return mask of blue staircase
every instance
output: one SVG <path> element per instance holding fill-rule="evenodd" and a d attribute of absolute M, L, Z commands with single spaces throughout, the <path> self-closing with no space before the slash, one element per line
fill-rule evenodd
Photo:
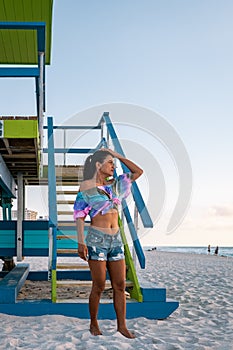
<path fill-rule="evenodd" d="M 62 127 L 53 126 L 53 118 L 48 116 L 48 148 L 43 150 L 48 153 L 48 178 L 49 200 L 49 230 L 50 234 L 49 255 L 49 279 L 51 279 L 52 289 L 52 303 L 57 310 L 63 310 L 62 314 L 67 314 L 83 318 L 89 317 L 87 300 L 75 299 L 59 300 L 58 295 L 58 288 L 73 286 L 86 286 L 91 284 L 91 279 L 90 272 L 87 265 L 79 262 L 75 263 L 61 264 L 58 262 L 59 256 L 68 257 L 77 257 L 77 236 L 75 224 L 72 220 L 72 211 L 63 211 L 62 215 L 70 215 L 70 220 L 58 221 L 58 203 L 71 205 L 75 200 L 58 201 L 59 194 L 74 195 L 76 191 L 57 190 L 57 168 L 55 160 L 57 153 L 64 154 L 71 153 L 76 154 L 93 152 L 103 146 L 109 146 L 103 134 L 103 124 L 107 131 L 115 150 L 123 155 L 124 153 L 108 113 L 104 113 L 97 126 L 86 126 L 87 129 L 101 129 L 101 139 L 98 145 L 94 148 L 74 148 L 70 149 L 54 147 L 54 130 L 64 128 Z M 127 268 L 126 283 L 130 297 L 127 301 L 127 318 L 138 317 L 142 316 L 153 319 L 163 319 L 169 316 L 179 305 L 177 301 L 166 300 L 166 288 L 158 288 L 152 283 L 146 282 L 142 280 L 138 281 L 135 265 L 128 244 L 125 233 L 125 228 L 123 224 L 126 221 L 130 233 L 137 258 L 141 269 L 145 269 L 145 256 L 138 237 L 137 230 L 131 216 L 130 211 L 125 200 L 123 204 L 123 209 L 122 218 L 119 217 L 119 224 L 124 246 L 126 263 Z M 153 224 L 137 184 L 134 182 L 132 188 L 132 196 L 136 207 L 142 221 L 144 227 L 153 227 Z M 99 311 L 99 318 L 115 318 L 114 310 L 112 300 L 101 300 Z M 78 126 L 65 126 L 66 129 L 78 129 Z M 76 184 L 80 184 L 82 177 L 76 178 Z M 128 170 L 122 163 L 122 171 Z M 63 171 L 67 172 L 67 168 L 64 164 Z M 65 176 L 63 176 L 64 185 L 66 181 Z M 86 227 L 90 224 L 87 222 Z M 72 183 L 67 181 L 69 185 Z"/>

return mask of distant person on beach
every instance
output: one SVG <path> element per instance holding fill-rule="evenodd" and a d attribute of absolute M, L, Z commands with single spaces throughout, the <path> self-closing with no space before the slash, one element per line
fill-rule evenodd
<path fill-rule="evenodd" d="M 215 253 L 213 254 L 218 255 L 218 253 L 219 247 L 217 246 L 215 250 Z"/>
<path fill-rule="evenodd" d="M 209 255 L 211 251 L 211 248 L 209 244 L 207 249 L 208 253 Z"/>
<path fill-rule="evenodd" d="M 114 306 L 117 318 L 117 330 L 123 335 L 128 338 L 135 338 L 134 334 L 129 331 L 126 326 L 126 302 L 125 289 L 126 269 L 124 255 L 118 221 L 118 207 L 122 199 L 126 198 L 130 192 L 131 182 L 136 180 L 143 172 L 135 163 L 110 149 L 102 149 L 97 151 L 92 155 L 88 156 L 84 164 L 83 181 L 80 186 L 74 206 L 74 218 L 76 221 L 78 237 L 78 256 L 84 260 L 87 260 L 90 268 L 92 279 L 92 289 L 89 297 L 90 329 L 91 334 L 96 336 L 102 334 L 98 324 L 97 317 L 100 298 L 105 286 L 106 274 L 106 267 L 109 273 L 113 290 L 113 296 Z M 129 173 L 125 173 L 113 178 L 115 166 L 114 163 L 114 158 L 118 159 L 129 168 Z M 84 234 L 84 219 L 88 214 L 91 221 L 85 243 Z"/>
<path fill-rule="evenodd" d="M 151 247 L 153 248 L 149 248 L 148 251 L 153 251 L 157 249 L 156 247 Z"/>

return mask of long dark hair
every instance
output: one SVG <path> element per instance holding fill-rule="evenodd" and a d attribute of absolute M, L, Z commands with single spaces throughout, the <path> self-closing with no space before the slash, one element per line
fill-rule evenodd
<path fill-rule="evenodd" d="M 84 165 L 83 176 L 83 180 L 87 180 L 92 179 L 96 171 L 96 162 L 100 162 L 102 164 L 107 156 L 110 155 L 111 155 L 111 153 L 107 151 L 103 151 L 99 150 L 92 155 L 89 155 L 86 160 Z"/>

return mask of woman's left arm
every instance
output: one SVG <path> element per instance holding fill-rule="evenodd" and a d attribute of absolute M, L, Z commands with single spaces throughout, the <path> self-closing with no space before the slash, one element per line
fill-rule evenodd
<path fill-rule="evenodd" d="M 143 174 L 143 170 L 137 165 L 132 161 L 126 158 L 120 154 L 110 149 L 104 149 L 111 153 L 113 157 L 118 159 L 125 165 L 126 165 L 132 174 L 132 181 L 134 181 L 138 178 Z"/>

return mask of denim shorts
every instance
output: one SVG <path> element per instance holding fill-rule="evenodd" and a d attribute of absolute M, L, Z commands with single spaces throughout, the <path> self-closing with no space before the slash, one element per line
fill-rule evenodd
<path fill-rule="evenodd" d="M 122 243 L 121 236 L 119 231 L 115 234 L 107 234 L 90 226 L 88 233 L 86 237 L 86 243 L 88 250 L 88 260 L 109 261 L 116 261 L 125 259 L 124 254 L 122 247 Z"/>

